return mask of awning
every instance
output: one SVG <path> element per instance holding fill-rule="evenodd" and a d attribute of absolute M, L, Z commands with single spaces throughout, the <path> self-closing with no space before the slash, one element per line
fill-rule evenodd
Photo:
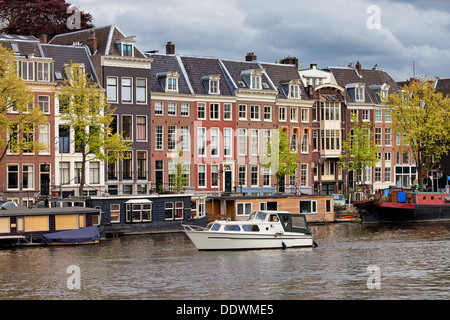
<path fill-rule="evenodd" d="M 131 199 L 127 201 L 124 203 L 129 204 L 137 204 L 148 203 L 152 203 L 154 202 L 148 199 Z"/>

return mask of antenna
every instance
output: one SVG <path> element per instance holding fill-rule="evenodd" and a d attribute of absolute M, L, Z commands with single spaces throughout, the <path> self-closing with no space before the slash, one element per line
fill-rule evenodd
<path fill-rule="evenodd" d="M 415 79 L 415 62 L 413 59 L 413 79 Z"/>
<path fill-rule="evenodd" d="M 120 0 L 117 0 L 117 6 L 116 17 L 118 21 L 119 27 L 121 30 L 122 28 L 121 23 L 121 19 L 120 4 Z"/>

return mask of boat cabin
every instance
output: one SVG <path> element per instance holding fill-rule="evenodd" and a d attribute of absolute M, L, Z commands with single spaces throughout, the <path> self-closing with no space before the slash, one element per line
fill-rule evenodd
<path fill-rule="evenodd" d="M 43 234 L 66 230 L 70 230 L 88 227 L 100 224 L 100 211 L 94 208 L 74 207 L 48 208 L 28 208 L 20 205 L 16 207 L 8 207 L 0 209 L 0 242 L 17 241 L 24 238 L 28 241 L 40 241 Z"/>
<path fill-rule="evenodd" d="M 256 210 L 279 211 L 285 211 L 289 213 L 296 214 L 300 213 L 305 214 L 308 222 L 334 221 L 336 217 L 334 212 L 333 199 L 332 195 L 327 196 L 311 195 L 284 195 L 254 196 L 232 195 L 228 196 L 207 197 L 206 206 L 206 210 L 209 221 L 220 220 L 247 220 L 251 212 Z"/>

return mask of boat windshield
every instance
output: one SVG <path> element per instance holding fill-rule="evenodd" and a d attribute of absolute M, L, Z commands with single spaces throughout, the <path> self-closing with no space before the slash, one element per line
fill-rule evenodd
<path fill-rule="evenodd" d="M 336 200 L 344 200 L 344 198 L 343 194 L 335 194 L 334 196 L 333 194 L 333 199 Z"/>
<path fill-rule="evenodd" d="M 263 221 L 266 220 L 267 214 L 268 213 L 260 212 L 252 212 L 251 215 L 250 215 L 248 220 L 250 221 L 251 220 L 259 220 Z"/>

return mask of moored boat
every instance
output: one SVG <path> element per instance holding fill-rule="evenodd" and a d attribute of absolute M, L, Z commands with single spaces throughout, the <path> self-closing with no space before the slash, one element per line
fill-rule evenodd
<path fill-rule="evenodd" d="M 360 210 L 361 223 L 392 223 L 415 222 L 423 222 L 450 221 L 450 203 L 445 200 L 445 193 L 416 192 L 405 190 L 392 190 L 388 197 L 382 197 L 380 193 L 374 200 L 368 201 L 354 202 L 353 205 Z"/>
<path fill-rule="evenodd" d="M 248 221 L 231 221 L 217 220 L 208 224 L 207 228 L 195 228 L 191 226 L 183 225 L 186 233 L 198 250 L 225 250 L 254 249 L 284 248 L 295 247 L 311 247 L 315 245 L 313 238 L 308 229 L 305 215 L 279 211 L 255 211 L 250 214 Z"/>

